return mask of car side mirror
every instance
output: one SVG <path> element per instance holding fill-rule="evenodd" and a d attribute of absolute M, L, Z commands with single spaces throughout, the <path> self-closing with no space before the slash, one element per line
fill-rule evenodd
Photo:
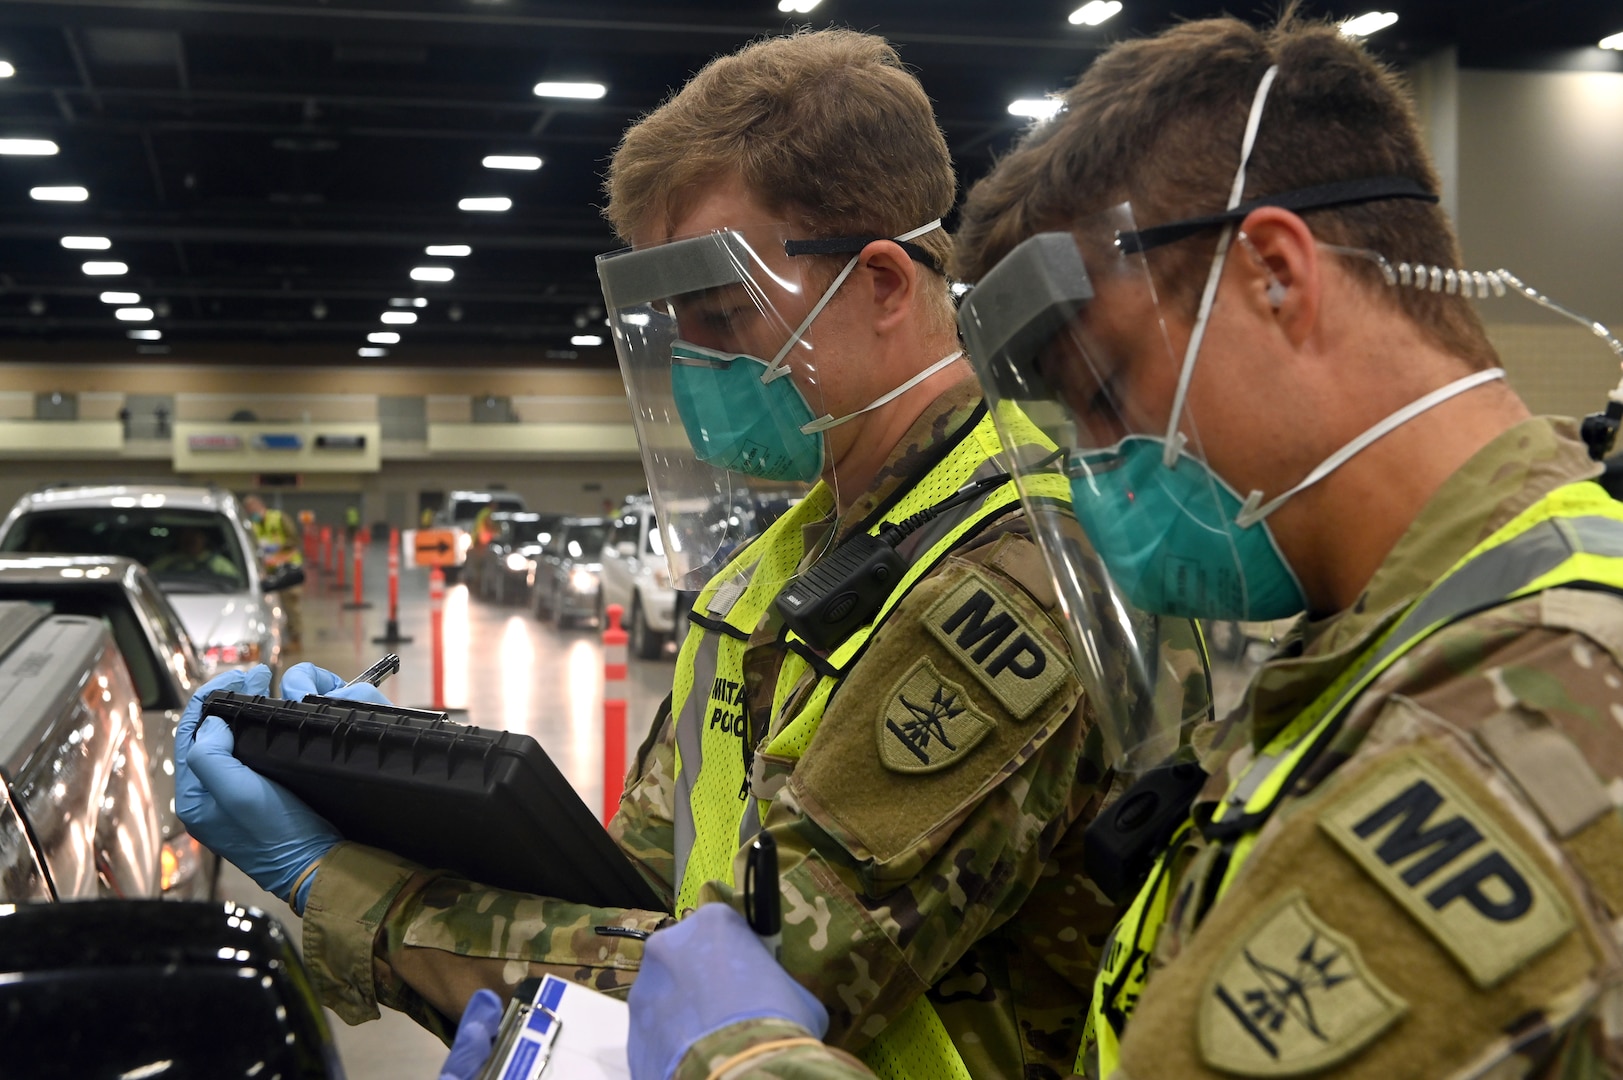
<path fill-rule="evenodd" d="M 153 1075 L 153 1062 L 163 1062 L 177 1076 L 282 1076 L 286 1080 L 332 1080 L 343 1075 L 336 1048 L 301 961 L 282 925 L 261 911 L 233 904 L 119 900 L 21 904 L 0 919 L 0 955 L 6 956 L 7 978 L 0 986 L 0 1041 L 9 1074 L 89 1077 Z"/>
<path fill-rule="evenodd" d="M 262 592 L 270 593 L 279 591 L 303 584 L 306 578 L 305 570 L 302 565 L 289 564 L 278 568 L 262 578 Z"/>
<path fill-rule="evenodd" d="M 620 541 L 615 544 L 615 549 L 618 554 L 624 557 L 634 557 L 636 553 L 636 547 L 633 541 Z"/>

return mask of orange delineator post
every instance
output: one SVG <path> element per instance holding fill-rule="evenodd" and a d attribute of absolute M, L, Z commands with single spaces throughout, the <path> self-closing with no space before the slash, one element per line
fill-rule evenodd
<path fill-rule="evenodd" d="M 369 609 L 372 605 L 364 600 L 364 552 L 366 540 L 362 532 L 357 530 L 353 544 L 353 600 L 343 605 L 346 610 L 358 610 Z"/>
<path fill-rule="evenodd" d="M 383 636 L 372 639 L 375 644 L 395 644 L 412 642 L 412 638 L 401 635 L 399 628 L 399 600 L 400 534 L 398 528 L 391 528 L 390 533 L 387 564 L 388 568 L 388 616 L 385 630 Z"/>
<path fill-rule="evenodd" d="M 603 821 L 606 827 L 620 805 L 626 771 L 627 663 L 628 633 L 621 627 L 622 605 L 612 604 L 606 608 L 606 626 L 603 632 L 605 689 L 604 694 Z"/>
<path fill-rule="evenodd" d="M 320 531 L 320 542 L 319 557 L 317 561 L 317 568 L 325 572 L 331 570 L 331 526 L 323 526 Z"/>
<path fill-rule="evenodd" d="M 315 564 L 317 560 L 317 555 L 319 539 L 313 529 L 306 529 L 302 535 L 304 562 L 308 564 Z"/>
<path fill-rule="evenodd" d="M 444 575 L 438 566 L 431 568 L 429 583 L 430 619 L 430 643 L 432 658 L 432 709 L 446 712 L 444 697 L 443 617 L 445 587 Z"/>

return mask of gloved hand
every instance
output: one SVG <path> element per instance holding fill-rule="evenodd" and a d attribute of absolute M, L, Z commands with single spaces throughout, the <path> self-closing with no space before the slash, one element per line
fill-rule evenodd
<path fill-rule="evenodd" d="M 629 995 L 630 1029 L 627 1052 L 633 1080 L 665 1080 L 673 1075 L 687 1049 L 705 1035 L 741 1020 L 772 1017 L 797 1023 L 821 1039 L 829 1023 L 825 1007 L 781 967 L 739 914 L 723 903 L 706 904 L 677 925 L 655 933 L 648 941 L 639 972 Z"/>
<path fill-rule="evenodd" d="M 504 1011 L 503 1002 L 497 994 L 487 988 L 476 991 L 465 1008 L 447 1058 L 441 1069 L 438 1080 L 473 1080 L 491 1054 Z"/>
<path fill-rule="evenodd" d="M 176 734 L 176 811 L 194 838 L 243 870 L 261 887 L 290 903 L 301 916 L 314 875 L 304 873 L 342 839 L 337 830 L 283 787 L 257 774 L 235 758 L 233 733 L 220 717 L 202 718 L 203 700 L 218 689 L 261 696 L 270 693 L 271 672 L 262 664 L 246 672 L 228 671 L 207 682 L 190 699 Z M 303 876 L 298 896 L 289 895 Z"/>
<path fill-rule="evenodd" d="M 345 687 L 346 680 L 334 673 L 318 667 L 310 662 L 302 662 L 287 670 L 282 677 L 280 696 L 285 699 L 298 701 L 309 695 L 318 695 L 365 703 L 387 705 L 393 704 L 378 688 L 367 682 Z"/>

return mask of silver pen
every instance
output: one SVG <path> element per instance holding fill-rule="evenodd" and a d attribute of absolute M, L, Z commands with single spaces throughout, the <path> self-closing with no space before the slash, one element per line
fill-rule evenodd
<path fill-rule="evenodd" d="M 390 677 L 398 673 L 400 669 L 400 658 L 398 654 L 389 653 L 344 685 L 352 686 L 364 683 L 369 683 L 375 687 L 380 685 Z"/>

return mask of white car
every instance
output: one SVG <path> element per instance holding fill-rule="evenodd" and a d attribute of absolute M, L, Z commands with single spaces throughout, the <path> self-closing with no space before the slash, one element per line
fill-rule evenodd
<path fill-rule="evenodd" d="M 603 605 L 621 604 L 624 628 L 629 632 L 631 654 L 643 659 L 657 659 L 676 630 L 676 594 L 671 584 L 660 532 L 656 526 L 652 502 L 645 500 L 628 500 L 615 522 L 602 552 L 601 569 Z"/>
<path fill-rule="evenodd" d="M 481 512 L 486 510 L 497 511 L 521 512 L 527 509 L 522 497 L 510 492 L 455 490 L 450 493 L 447 503 L 435 516 L 435 526 L 452 530 L 455 538 L 455 562 L 445 568 L 445 576 L 448 584 L 456 581 L 467 564 L 471 551 L 481 541 L 473 532 Z"/>
<path fill-rule="evenodd" d="M 231 493 L 211 487 L 110 485 L 45 488 L 22 497 L 0 527 L 0 553 L 125 556 L 143 564 L 173 606 L 211 671 L 263 663 L 278 668 L 286 618 L 273 592 L 303 582 L 303 567 L 285 567 L 269 575 L 260 568 L 253 536 Z"/>

